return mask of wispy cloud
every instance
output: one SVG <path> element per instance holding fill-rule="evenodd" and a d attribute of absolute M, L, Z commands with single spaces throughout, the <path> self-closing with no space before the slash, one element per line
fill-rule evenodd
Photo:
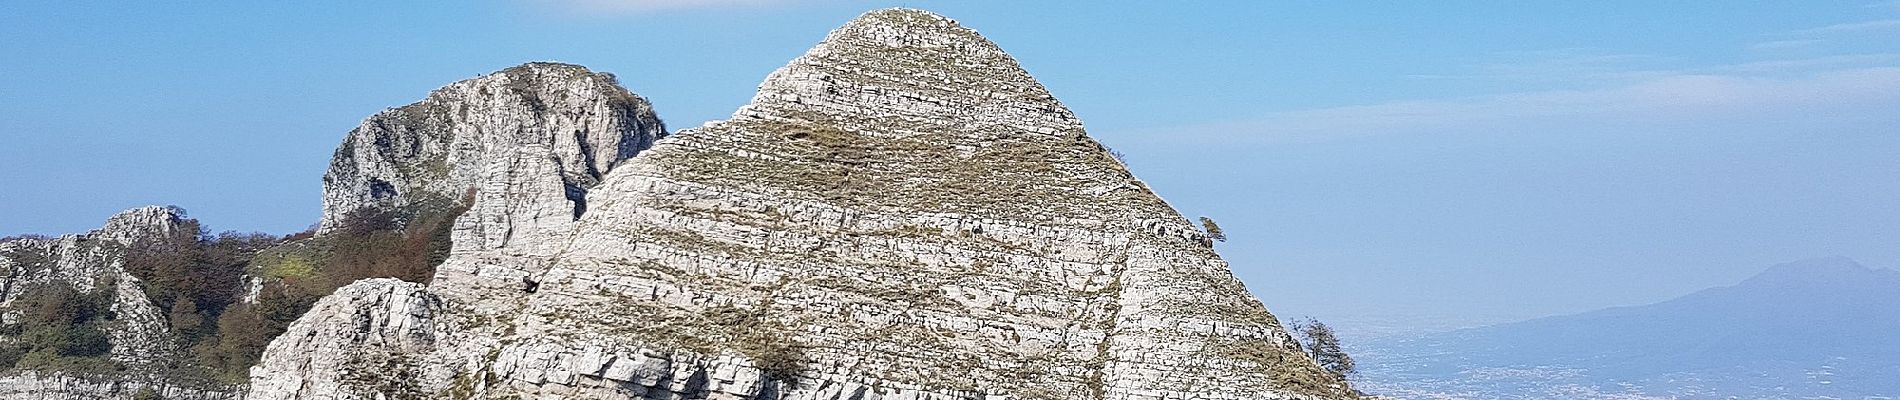
<path fill-rule="evenodd" d="M 1188 127 L 1169 137 L 1225 143 L 1270 142 L 1314 142 L 1389 134 L 1426 134 L 1477 131 L 1530 131 L 1563 125 L 1614 123 L 1692 124 L 1797 114 L 1801 118 L 1823 118 L 1838 113 L 1900 105 L 1900 67 L 1868 67 L 1797 71 L 1806 67 L 1840 65 L 1838 60 L 1793 60 L 1780 64 L 1763 63 L 1722 67 L 1727 73 L 1678 72 L 1644 79 L 1638 82 L 1592 89 L 1540 91 L 1453 98 L 1420 100 L 1274 113 L 1245 120 Z M 1788 76 L 1770 77 L 1758 71 L 1771 71 Z"/>
<path fill-rule="evenodd" d="M 1796 31 L 1795 33 L 1801 35 L 1814 35 L 1814 36 L 1835 34 L 1852 33 L 1879 32 L 1900 29 L 1900 19 L 1878 20 L 1844 23 Z"/>
<path fill-rule="evenodd" d="M 1530 83 L 1571 82 L 1580 80 L 1599 81 L 1617 81 L 1643 77 L 1647 68 L 1666 63 L 1668 59 L 1648 55 L 1608 53 L 1592 49 L 1576 48 L 1536 51 L 1510 52 L 1495 55 L 1472 66 L 1469 72 L 1454 74 L 1418 74 L 1409 76 L 1418 79 L 1451 80 L 1473 80 Z"/>
<path fill-rule="evenodd" d="M 1519 92 L 1466 97 L 1417 99 L 1353 106 L 1277 112 L 1246 119 L 1185 127 L 1170 138 L 1222 142 L 1310 142 L 1393 134 L 1426 134 L 1477 131 L 1534 132 L 1560 126 L 1600 126 L 1604 123 L 1697 124 L 1789 116 L 1821 123 L 1834 116 L 1900 107 L 1900 55 L 1878 47 L 1860 49 L 1860 53 L 1839 53 L 1849 41 L 1866 38 L 1872 32 L 1900 31 L 1900 18 L 1837 24 L 1770 34 L 1771 39 L 1743 47 L 1759 59 L 1718 65 L 1685 66 L 1682 59 L 1577 48 L 1503 53 L 1481 60 L 1460 73 L 1410 75 L 1415 79 L 1455 80 L 1520 86 Z M 1868 6 L 1900 8 L 1900 0 Z"/>
<path fill-rule="evenodd" d="M 1808 39 L 1801 39 L 1774 40 L 1756 43 L 1749 45 L 1749 50 L 1759 51 L 1774 52 L 1797 50 L 1809 50 L 1825 45 L 1826 41 L 1821 39 L 1806 38 Z"/>
<path fill-rule="evenodd" d="M 812 0 L 526 0 L 533 4 L 555 8 L 563 12 L 586 13 L 631 14 L 695 9 L 767 7 L 809 2 Z"/>
<path fill-rule="evenodd" d="M 1772 59 L 1721 66 L 1705 69 L 1710 72 L 1727 73 L 1770 74 L 1798 74 L 1819 71 L 1859 68 L 1873 68 L 1900 65 L 1900 54 L 1876 53 L 1878 54 L 1847 54 L 1791 59 Z"/>
<path fill-rule="evenodd" d="M 1863 42 L 1869 39 L 1885 39 L 1893 33 L 1900 32 L 1900 18 L 1889 18 L 1872 20 L 1840 23 L 1829 25 L 1768 34 L 1769 39 L 1749 45 L 1748 50 L 1771 54 L 1818 53 L 1842 47 L 1850 43 Z M 1871 4 L 1868 8 L 1879 8 L 1900 11 L 1900 0 Z"/>

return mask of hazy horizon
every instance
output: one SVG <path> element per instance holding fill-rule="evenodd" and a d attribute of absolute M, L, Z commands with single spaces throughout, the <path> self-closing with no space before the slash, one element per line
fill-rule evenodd
<path fill-rule="evenodd" d="M 747 101 L 763 76 L 819 41 L 828 30 L 868 9 L 898 6 L 928 9 L 961 21 L 1001 45 L 1083 119 L 1093 137 L 1125 154 L 1132 170 L 1187 216 L 1212 216 L 1232 238 L 1217 249 L 1276 315 L 1348 319 L 1387 316 L 1442 321 L 1505 321 L 1662 301 L 1706 288 L 1734 284 L 1775 264 L 1816 257 L 1847 256 L 1876 269 L 1900 266 L 1900 130 L 1900 2 L 1809 2 L 1697 5 L 1626 1 L 1582 4 L 1414 4 L 1353 7 L 1318 3 L 1223 2 L 1082 7 L 1050 3 L 902 1 L 520 1 L 479 1 L 451 8 L 373 3 L 186 5 L 13 4 L 0 18 L 0 157 L 1 235 L 83 233 L 122 209 L 151 204 L 180 205 L 213 229 L 293 233 L 318 220 L 321 176 L 336 143 L 366 116 L 420 99 L 441 85 L 530 61 L 566 61 L 617 75 L 624 86 L 649 99 L 672 131 L 722 118 Z"/>

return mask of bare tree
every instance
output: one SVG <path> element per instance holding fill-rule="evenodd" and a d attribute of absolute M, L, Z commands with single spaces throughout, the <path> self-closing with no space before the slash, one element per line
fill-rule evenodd
<path fill-rule="evenodd" d="M 1355 372 L 1356 368 L 1353 360 L 1341 347 L 1339 340 L 1333 330 L 1322 322 L 1310 317 L 1291 322 L 1290 328 L 1300 336 L 1299 340 L 1307 352 L 1320 366 L 1341 379 L 1344 379 Z"/>

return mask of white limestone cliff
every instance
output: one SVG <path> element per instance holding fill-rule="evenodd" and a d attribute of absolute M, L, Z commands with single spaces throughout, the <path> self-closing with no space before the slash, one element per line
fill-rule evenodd
<path fill-rule="evenodd" d="M 617 164 L 587 163 L 603 174 L 575 176 L 578 164 L 535 157 L 549 151 L 516 141 L 448 145 L 456 149 L 532 148 L 465 167 L 450 161 L 445 184 L 397 170 L 395 162 L 361 147 L 378 136 L 353 133 L 343 146 L 326 182 L 326 225 L 342 210 L 366 204 L 400 204 L 418 188 L 440 194 L 476 187 L 473 209 L 456 221 L 453 252 L 427 287 L 390 280 L 362 280 L 325 299 L 270 345 L 252 376 L 251 399 L 494 398 L 761 399 L 1345 399 L 1351 390 L 1315 365 L 1215 254 L 1206 237 L 1086 135 L 1079 120 L 998 47 L 950 19 L 919 10 L 887 9 L 861 15 L 767 78 L 755 98 L 727 120 L 680 132 Z M 586 212 L 572 212 L 552 195 L 578 183 L 594 183 L 579 199 Z M 466 121 L 502 121 L 522 115 L 486 116 L 472 108 Z M 443 137 L 437 127 L 408 130 L 413 137 Z M 482 93 L 453 86 L 437 93 Z"/>
<path fill-rule="evenodd" d="M 584 194 L 619 163 L 645 149 L 667 132 L 647 101 L 621 88 L 611 74 L 591 72 L 581 66 L 553 63 L 530 63 L 439 88 L 420 102 L 378 113 L 350 132 L 334 156 L 324 177 L 323 230 L 335 228 L 350 211 L 372 207 L 415 213 L 417 208 L 445 209 L 475 200 L 485 207 L 472 209 L 467 241 L 491 248 L 504 246 L 517 237 L 528 237 L 542 231 L 566 231 L 568 223 L 585 211 Z M 465 199 L 472 192 L 481 199 Z"/>
<path fill-rule="evenodd" d="M 419 284 L 387 278 L 363 280 L 340 289 L 317 303 L 299 322 L 300 326 L 316 328 L 294 330 L 279 336 L 263 356 L 269 360 L 301 360 L 295 364 L 276 364 L 271 367 L 296 375 L 300 379 L 275 379 L 253 380 L 250 390 L 255 393 L 270 393 L 292 398 L 325 398 L 326 394 L 344 392 L 346 384 L 364 387 L 383 393 L 404 393 L 400 375 L 381 376 L 385 370 L 407 368 L 405 354 L 427 350 L 435 343 L 431 317 L 432 309 L 437 306 Z M 330 357 L 303 357 L 304 354 L 322 354 Z"/>

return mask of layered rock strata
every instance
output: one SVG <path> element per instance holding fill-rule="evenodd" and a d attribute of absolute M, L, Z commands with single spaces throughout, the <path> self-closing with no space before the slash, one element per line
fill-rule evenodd
<path fill-rule="evenodd" d="M 452 254 L 427 287 L 391 280 L 360 281 L 323 300 L 270 346 L 253 372 L 251 399 L 462 398 L 795 399 L 1350 399 L 1349 389 L 1316 366 L 1216 255 L 1205 236 L 1085 134 L 1080 121 L 996 45 L 950 19 L 918 10 L 891 9 L 870 12 L 834 31 L 813 49 L 767 77 L 754 99 L 727 120 L 680 132 L 615 167 L 581 198 L 587 208 L 565 223 L 493 215 L 540 216 L 562 205 L 546 201 L 552 181 L 485 180 L 477 189 L 474 210 L 457 221 Z M 490 163 L 488 176 L 540 176 L 549 164 Z M 328 185 L 325 199 L 374 199 L 375 186 Z M 539 231 L 533 240 L 497 240 L 497 232 Z"/>

